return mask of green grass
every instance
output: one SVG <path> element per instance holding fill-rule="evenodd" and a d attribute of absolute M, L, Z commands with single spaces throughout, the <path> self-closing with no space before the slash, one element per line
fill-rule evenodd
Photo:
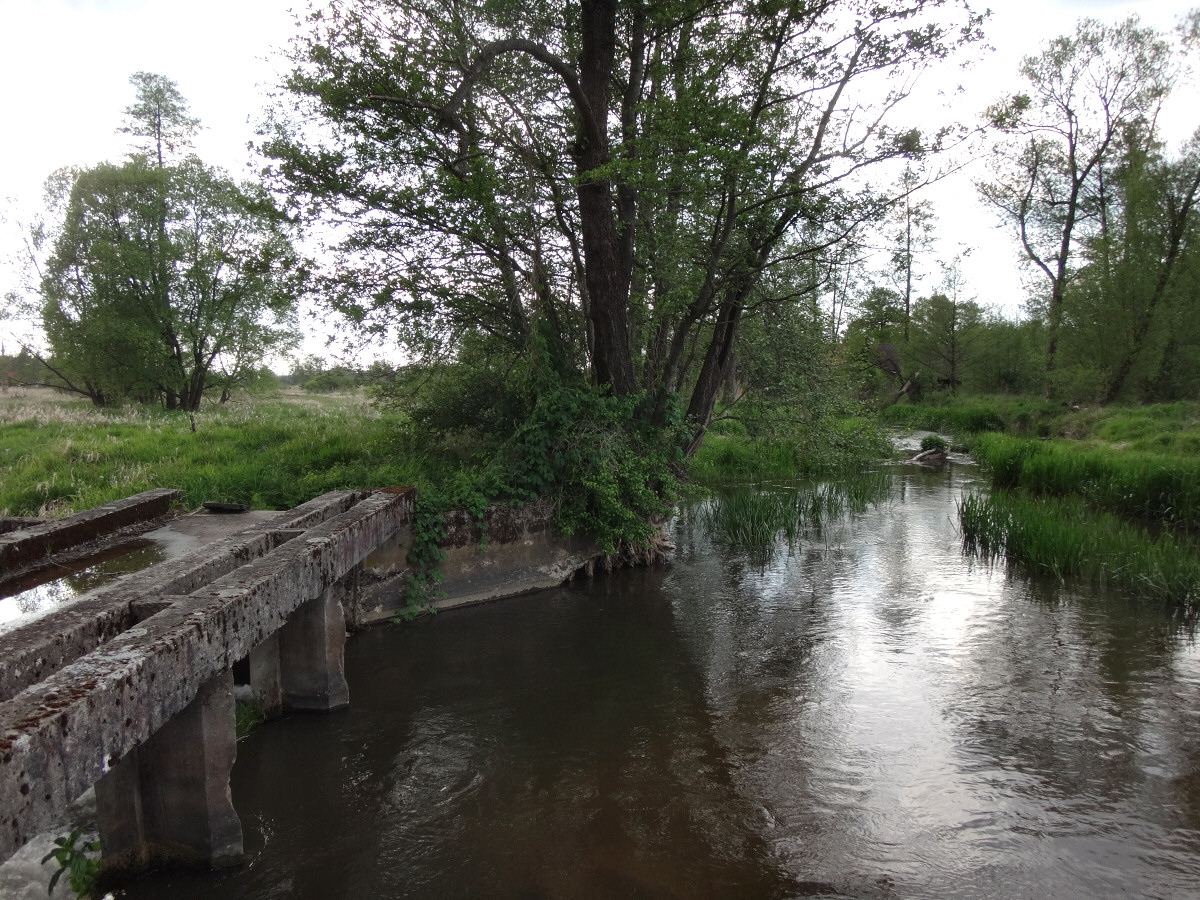
<path fill-rule="evenodd" d="M 238 740 L 244 738 L 255 728 L 264 723 L 266 719 L 256 702 L 238 700 L 235 706 L 235 733 Z"/>
<path fill-rule="evenodd" d="M 1007 431 L 1008 423 L 996 409 L 989 405 L 952 406 L 951 407 L 927 405 L 894 405 L 880 412 L 880 421 L 894 427 L 951 433 L 957 435 L 964 435 L 987 431 Z"/>
<path fill-rule="evenodd" d="M 1043 438 L 1062 437 L 1143 452 L 1200 455 L 1200 403 L 1190 402 L 1136 406 L 1115 405 L 1104 407 L 1095 406 L 1075 408 L 1062 403 L 1027 397 L 966 395 L 955 397 L 942 396 L 917 404 L 900 403 L 881 411 L 880 421 L 889 426 L 951 433 L 961 440 L 983 432 L 1005 432 L 1013 435 Z"/>
<path fill-rule="evenodd" d="M 1155 537 L 1144 528 L 1110 513 L 1095 513 L 1079 496 L 1037 497 L 997 490 L 990 496 L 974 495 L 964 498 L 958 507 L 966 551 L 988 558 L 1000 556 L 1036 572 L 1061 578 L 1079 577 L 1124 588 L 1142 598 L 1152 598 L 1194 609 L 1200 594 L 1200 554 L 1194 544 L 1165 532 Z"/>
<path fill-rule="evenodd" d="M 1075 495 L 1091 507 L 1139 522 L 1200 529 L 1200 457 L 1143 452 L 1060 441 L 1044 442 L 992 434 L 978 437 L 972 452 L 990 473 L 994 487 L 1024 490 L 1032 494 L 1065 497 Z"/>
<path fill-rule="evenodd" d="M 838 472 L 859 470 L 892 453 L 891 447 L 885 435 L 870 421 L 856 417 L 823 421 L 820 426 L 804 430 L 802 436 L 788 440 L 777 439 L 769 440 L 709 433 L 696 454 L 688 463 L 688 476 L 693 482 L 711 487 L 733 483 L 794 480 Z"/>
<path fill-rule="evenodd" d="M 96 410 L 85 402 L 69 401 L 43 391 L 28 390 L 0 396 L 0 515 L 63 515 L 156 487 L 181 488 L 184 507 L 193 508 L 208 500 L 239 502 L 255 508 L 289 508 L 329 490 L 416 483 L 426 479 L 430 464 L 397 445 L 395 423 L 354 397 L 256 399 L 205 408 L 196 416 L 197 433 L 192 433 L 187 415 L 140 408 Z"/>
<path fill-rule="evenodd" d="M 700 522 L 714 539 L 727 546 L 757 554 L 770 554 L 782 537 L 792 549 L 807 535 L 819 537 L 827 527 L 852 515 L 861 514 L 868 506 L 881 502 L 891 490 L 892 476 L 886 469 L 855 473 L 831 482 L 818 483 L 790 489 L 735 486 L 718 491 L 700 508 Z"/>

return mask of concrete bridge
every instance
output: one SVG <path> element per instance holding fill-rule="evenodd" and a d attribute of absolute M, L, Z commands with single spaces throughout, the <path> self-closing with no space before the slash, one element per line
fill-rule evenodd
<path fill-rule="evenodd" d="M 229 776 L 235 756 L 233 665 L 248 659 L 254 700 L 268 714 L 289 710 L 333 710 L 350 701 L 343 670 L 346 615 L 342 602 L 354 592 L 361 562 L 411 522 L 415 493 L 411 488 L 333 492 L 170 562 L 139 572 L 0 636 L 0 863 L 52 823 L 67 805 L 95 785 L 104 867 L 109 872 L 128 872 L 159 864 L 231 865 L 242 859 L 242 829 L 230 797 Z M 59 541 L 81 540 L 96 532 L 97 515 L 112 526 L 130 518 L 125 507 L 115 503 L 57 528 L 38 525 L 0 535 L 0 560 L 10 566 Z M 64 537 L 63 528 L 82 528 Z"/>

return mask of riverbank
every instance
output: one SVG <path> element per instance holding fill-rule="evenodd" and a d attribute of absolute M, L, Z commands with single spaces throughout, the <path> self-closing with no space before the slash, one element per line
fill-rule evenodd
<path fill-rule="evenodd" d="M 973 395 L 957 397 L 944 396 L 927 403 L 894 405 L 880 412 L 880 422 L 891 427 L 949 432 L 959 441 L 966 442 L 976 433 L 1001 432 L 1023 437 L 1077 441 L 1096 447 L 1167 454 L 1200 455 L 1200 402 L 1182 402 L 1166 404 L 1091 406 L 1072 405 L 1026 397 Z"/>
<path fill-rule="evenodd" d="M 423 453 L 402 438 L 402 416 L 381 411 L 359 393 L 316 395 L 295 391 L 264 395 L 241 395 L 226 405 L 208 404 L 197 413 L 195 433 L 186 413 L 143 407 L 97 409 L 86 401 L 45 388 L 11 388 L 0 394 L 0 470 L 6 473 L 0 489 L 0 515 L 56 518 L 160 486 L 179 487 L 182 507 L 192 510 L 207 501 L 221 501 L 258 509 L 288 509 L 328 491 L 405 483 L 450 494 L 473 463 Z M 710 486 L 738 481 L 808 477 L 860 467 L 891 452 L 886 437 L 872 421 L 858 416 L 824 419 L 790 438 L 752 439 L 743 435 L 709 433 L 699 452 L 680 469 L 686 483 Z"/>
<path fill-rule="evenodd" d="M 1136 598 L 1168 603 L 1190 619 L 1200 599 L 1200 403 L 1181 403 L 1132 407 L 1076 408 L 1025 399 L 976 397 L 936 406 L 895 406 L 884 412 L 885 420 L 914 427 L 932 427 L 952 433 L 957 443 L 967 446 L 990 477 L 991 491 L 967 495 L 958 506 L 965 548 L 979 557 L 1000 558 L 1033 572 L 1113 586 Z"/>

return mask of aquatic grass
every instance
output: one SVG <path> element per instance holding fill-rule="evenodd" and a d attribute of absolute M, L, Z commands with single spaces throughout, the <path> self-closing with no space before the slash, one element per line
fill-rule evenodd
<path fill-rule="evenodd" d="M 996 409 L 989 405 L 955 406 L 902 405 L 896 404 L 880 412 L 880 421 L 891 426 L 963 435 L 989 431 L 1006 431 L 1009 426 L 1007 421 Z"/>
<path fill-rule="evenodd" d="M 870 506 L 882 502 L 890 492 L 893 474 L 885 469 L 854 473 L 838 480 L 788 488 L 772 487 L 733 486 L 718 491 L 701 506 L 699 520 L 713 539 L 731 548 L 769 556 L 782 539 L 793 550 L 808 536 L 819 536 L 832 524 L 862 513 Z"/>
<path fill-rule="evenodd" d="M 1200 458 L 1170 454 L 1156 454 L 1060 442 L 1043 442 L 989 434 L 976 441 L 972 453 L 989 472 L 994 488 L 1017 488 L 1036 494 L 1062 497 L 1077 495 L 1090 506 L 1132 520 L 1192 529 L 1200 528 Z"/>
<path fill-rule="evenodd" d="M 256 702 L 237 699 L 235 707 L 235 734 L 238 741 L 246 737 L 257 727 L 266 721 L 266 717 Z"/>
<path fill-rule="evenodd" d="M 1165 601 L 1192 609 L 1200 596 L 1200 555 L 1192 543 L 1165 532 L 1155 537 L 1146 529 L 1112 514 L 1093 510 L 1078 496 L 1036 497 L 999 490 L 988 496 L 978 494 L 966 496 L 957 504 L 965 551 L 984 558 L 1000 557 L 1036 572 L 1060 578 L 1077 577 L 1125 588 L 1140 597 Z"/>

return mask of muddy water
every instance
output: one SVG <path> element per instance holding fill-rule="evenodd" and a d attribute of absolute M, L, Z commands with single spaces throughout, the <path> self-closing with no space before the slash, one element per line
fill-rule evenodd
<path fill-rule="evenodd" d="M 241 743 L 232 788 L 254 859 L 245 868 L 223 875 L 150 877 L 122 893 L 126 898 L 768 898 L 772 897 L 993 898 L 1200 897 L 1200 654 L 1167 614 L 1092 592 L 1024 580 L 963 558 L 955 528 L 955 499 L 974 482 L 969 467 L 940 472 L 898 469 L 892 499 L 794 555 L 783 549 L 764 566 L 710 543 L 693 515 L 675 522 L 679 558 L 667 568 L 627 572 L 490 606 L 447 612 L 414 627 L 372 630 L 349 643 L 347 663 L 353 707 L 332 716 L 292 717 L 261 728 Z"/>

